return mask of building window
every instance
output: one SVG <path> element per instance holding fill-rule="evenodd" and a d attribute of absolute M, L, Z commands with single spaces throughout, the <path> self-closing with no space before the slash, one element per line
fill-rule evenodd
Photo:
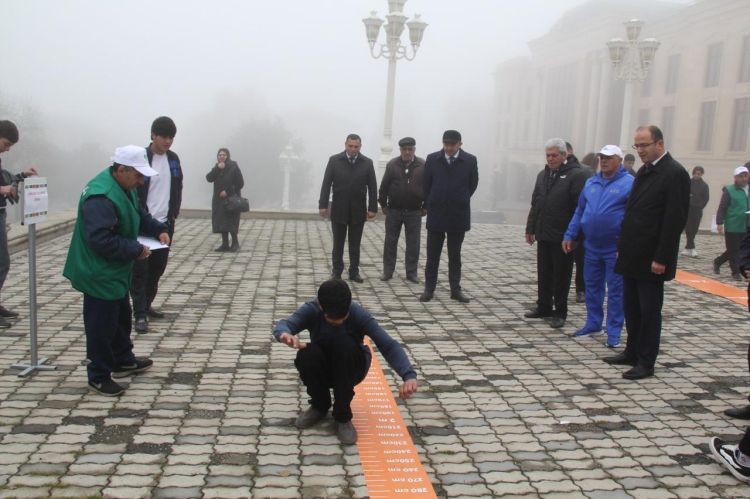
<path fill-rule="evenodd" d="M 665 143 L 668 145 L 671 143 L 672 133 L 674 128 L 675 110 L 675 106 L 668 106 L 663 108 L 662 113 L 662 122 L 660 127 L 663 133 Z"/>
<path fill-rule="evenodd" d="M 704 87 L 708 88 L 717 86 L 719 84 L 720 72 L 722 59 L 723 45 L 720 41 L 719 42 L 709 45 L 707 52 L 706 67 L 704 79 Z"/>
<path fill-rule="evenodd" d="M 680 61 L 680 54 L 675 54 L 668 57 L 667 74 L 666 80 L 665 93 L 668 94 L 675 93 L 677 89 Z"/>
<path fill-rule="evenodd" d="M 716 101 L 711 101 L 701 103 L 701 109 L 698 133 L 697 150 L 704 151 L 709 151 L 712 147 L 712 141 L 716 109 Z"/>
<path fill-rule="evenodd" d="M 732 151 L 746 151 L 750 134 L 750 97 L 736 99 L 735 101 L 729 149 Z"/>
<path fill-rule="evenodd" d="M 648 109 L 639 109 L 638 114 L 638 126 L 645 126 L 649 124 L 650 116 L 650 110 Z"/>
<path fill-rule="evenodd" d="M 738 82 L 750 82 L 750 35 L 746 35 L 743 39 L 741 52 L 740 69 Z"/>

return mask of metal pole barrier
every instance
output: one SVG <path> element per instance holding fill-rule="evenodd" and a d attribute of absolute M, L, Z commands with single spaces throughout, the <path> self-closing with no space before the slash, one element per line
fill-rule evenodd
<path fill-rule="evenodd" d="M 25 377 L 30 375 L 36 370 L 52 370 L 57 369 L 55 365 L 47 364 L 48 360 L 47 357 L 38 362 L 37 335 L 37 311 L 36 288 L 36 239 L 35 224 L 28 224 L 28 246 L 29 268 L 29 299 L 30 313 L 29 317 L 30 323 L 30 364 L 15 364 L 11 367 L 15 369 L 23 369 L 17 377 Z"/>

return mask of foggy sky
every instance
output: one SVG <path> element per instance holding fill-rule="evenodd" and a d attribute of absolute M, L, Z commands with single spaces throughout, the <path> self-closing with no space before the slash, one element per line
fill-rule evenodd
<path fill-rule="evenodd" d="M 173 149 L 181 155 L 188 189 L 210 192 L 203 177 L 214 161 L 222 140 L 246 115 L 280 119 L 305 145 L 305 158 L 322 169 L 328 156 L 342 150 L 345 134 L 357 131 L 363 138 L 363 153 L 377 161 L 382 133 L 387 61 L 371 59 L 362 21 L 374 9 L 382 18 L 387 12 L 387 0 L 298 0 L 280 1 L 112 0 L 0 0 L 0 44 L 3 48 L 0 84 L 0 98 L 29 105 L 39 114 L 49 139 L 72 149 L 82 143 L 98 143 L 106 152 L 126 143 L 148 144 L 150 122 L 158 115 L 170 115 L 179 127 Z M 585 0 L 528 0 L 520 3 L 495 0 L 408 0 L 404 10 L 407 17 L 419 12 L 429 25 L 415 61 L 398 63 L 394 139 L 407 135 L 416 137 L 419 156 L 440 148 L 440 135 L 446 127 L 463 131 L 465 149 L 480 154 L 480 177 L 492 148 L 493 71 L 498 63 L 510 57 L 528 54 L 527 41 L 544 34 L 563 13 Z M 236 158 L 244 170 L 252 168 L 252 158 Z M 185 205 L 194 207 L 187 195 Z"/>

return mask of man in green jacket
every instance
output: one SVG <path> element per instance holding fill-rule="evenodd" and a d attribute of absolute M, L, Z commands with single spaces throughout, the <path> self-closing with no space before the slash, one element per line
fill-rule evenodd
<path fill-rule="evenodd" d="M 88 387 L 104 396 L 117 396 L 124 392 L 124 388 L 111 379 L 146 371 L 153 363 L 151 359 L 134 357 L 131 339 L 132 313 L 128 292 L 134 260 L 147 259 L 151 252 L 150 247 L 137 241 L 139 232 L 154 236 L 164 245 L 168 245 L 170 241 L 166 225 L 155 220 L 139 206 L 135 189 L 144 182 L 144 177 L 158 174 L 149 165 L 145 148 L 133 145 L 117 148 L 111 165 L 91 180 L 84 189 L 79 202 L 77 218 L 63 274 L 75 288 L 84 294 L 83 313 L 88 362 Z"/>
<path fill-rule="evenodd" d="M 746 232 L 748 224 L 748 217 L 747 213 L 750 209 L 750 197 L 748 193 L 748 180 L 750 176 L 748 169 L 744 166 L 738 166 L 734 171 L 734 183 L 723 187 L 722 196 L 716 217 L 716 223 L 719 234 L 724 234 L 726 251 L 713 261 L 713 270 L 715 274 L 719 274 L 721 265 L 729 260 L 732 277 L 736 280 L 742 280 L 738 264 L 740 243 Z"/>

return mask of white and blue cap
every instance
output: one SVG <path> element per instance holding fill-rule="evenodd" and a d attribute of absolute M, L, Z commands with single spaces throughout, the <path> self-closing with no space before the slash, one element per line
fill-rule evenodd
<path fill-rule="evenodd" d="M 134 145 L 129 145 L 116 148 L 114 155 L 111 159 L 114 163 L 131 167 L 143 175 L 147 177 L 158 175 L 158 172 L 149 165 L 148 159 L 145 147 Z"/>
<path fill-rule="evenodd" d="M 605 145 L 598 154 L 600 156 L 605 156 L 609 157 L 616 156 L 622 158 L 623 156 L 622 150 L 616 145 Z"/>

